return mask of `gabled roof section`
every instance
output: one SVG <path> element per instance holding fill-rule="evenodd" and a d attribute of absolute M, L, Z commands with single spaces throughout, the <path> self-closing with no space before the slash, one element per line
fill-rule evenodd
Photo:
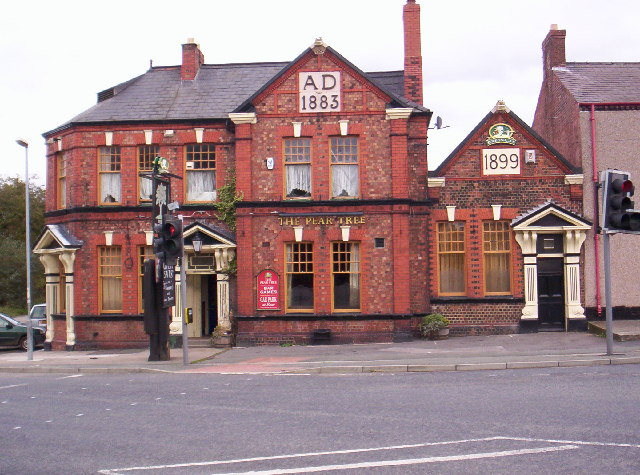
<path fill-rule="evenodd" d="M 499 111 L 499 105 L 505 109 L 500 112 L 507 112 L 510 117 L 554 156 L 573 174 L 581 173 L 582 169 L 573 165 L 567 160 L 554 148 L 511 110 L 503 104 L 501 100 L 476 126 L 439 166 L 434 170 L 429 172 L 429 177 L 434 177 L 441 176 L 448 167 L 450 163 L 457 155 L 492 118 L 495 113 Z"/>
<path fill-rule="evenodd" d="M 408 100 L 401 96 L 404 85 L 404 71 L 399 71 L 383 72 L 365 73 L 352 63 L 341 55 L 331 47 L 326 46 L 325 53 L 328 52 L 349 68 L 355 71 L 358 75 L 362 76 L 390 98 L 390 105 L 393 107 L 401 107 L 412 108 L 418 111 L 423 112 L 430 113 L 430 110 L 419 104 Z M 309 47 L 302 52 L 299 56 L 292 61 L 275 76 L 270 81 L 266 83 L 233 111 L 234 113 L 247 112 L 253 111 L 252 103 L 273 84 L 292 70 L 304 58 L 310 54 L 314 54 L 313 48 Z"/>
<path fill-rule="evenodd" d="M 576 62 L 552 68 L 554 73 L 575 99 L 578 103 L 640 103 L 640 63 L 636 62 L 605 63 L 601 62 Z"/>
<path fill-rule="evenodd" d="M 235 237 L 230 233 L 220 228 L 212 226 L 197 221 L 186 226 L 183 232 L 186 245 L 192 245 L 193 238 L 198 232 L 200 238 L 203 239 L 203 244 L 207 246 L 222 247 L 236 247 L 236 242 Z"/>
<path fill-rule="evenodd" d="M 515 229 L 531 228 L 532 227 L 540 228 L 551 227 L 555 228 L 560 227 L 571 227 L 586 230 L 591 229 L 592 223 L 583 217 L 559 206 L 551 200 L 549 200 L 541 205 L 532 209 L 513 219 L 510 225 Z"/>
<path fill-rule="evenodd" d="M 290 62 L 267 62 L 220 64 L 203 64 L 194 80 L 182 81 L 180 75 L 181 66 L 153 67 L 141 75 L 98 93 L 98 103 L 60 126 L 43 134 L 47 137 L 75 125 L 102 125 L 123 123 L 203 120 L 228 120 L 228 113 L 248 111 L 254 98 L 280 77 L 312 49 L 308 47 L 299 57 Z M 429 110 L 402 97 L 404 71 L 397 71 L 365 73 L 328 46 L 331 53 L 390 97 L 393 107 L 410 107 L 423 112 L 429 112 Z"/>
<path fill-rule="evenodd" d="M 46 225 L 37 240 L 33 248 L 34 251 L 40 251 L 50 249 L 77 249 L 83 246 L 84 242 L 76 238 L 72 233 L 68 231 L 64 225 Z"/>

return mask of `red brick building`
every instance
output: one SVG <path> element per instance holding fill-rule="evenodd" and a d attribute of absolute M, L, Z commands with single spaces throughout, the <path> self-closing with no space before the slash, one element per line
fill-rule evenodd
<path fill-rule="evenodd" d="M 451 334 L 511 333 L 543 329 L 573 329 L 585 326 L 582 278 L 582 246 L 591 223 L 582 217 L 582 171 L 570 163 L 520 119 L 501 101 L 435 171 L 429 174 L 429 195 L 434 201 L 429 223 L 430 289 L 432 311 L 442 313 L 451 320 Z"/>
<path fill-rule="evenodd" d="M 141 275 L 142 261 L 152 253 L 150 182 L 139 174 L 149 171 L 156 155 L 168 159 L 170 171 L 184 179 L 173 180 L 171 201 L 178 201 L 185 224 L 187 302 L 176 302 L 176 307 L 193 306 L 195 318 L 189 329 L 189 336 L 207 336 L 215 330 L 230 332 L 243 343 L 302 342 L 328 337 L 335 342 L 387 341 L 411 338 L 417 316 L 429 308 L 427 248 L 427 132 L 431 112 L 422 106 L 419 5 L 411 0 L 404 6 L 405 71 L 365 73 L 319 39 L 290 63 L 205 64 L 202 52 L 192 40 L 183 45 L 181 66 L 151 67 L 146 73 L 98 94 L 98 104 L 44 135 L 48 148 L 46 227 L 35 247 L 46 269 L 48 321 L 47 345 L 54 349 L 146 346 L 147 338 L 142 328 Z M 238 204 L 236 230 L 217 219 L 213 204 L 221 187 L 234 179 L 242 199 Z M 178 312 L 174 312 L 173 333 L 180 332 Z"/>

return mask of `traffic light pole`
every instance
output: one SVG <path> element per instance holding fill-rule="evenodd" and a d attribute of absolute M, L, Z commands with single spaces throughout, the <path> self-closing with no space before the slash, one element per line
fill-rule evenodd
<path fill-rule="evenodd" d="M 606 230 L 603 234 L 604 260 L 605 286 L 606 312 L 606 338 L 607 356 L 613 355 L 613 324 L 612 320 L 611 283 L 610 258 L 610 235 Z"/>
<path fill-rule="evenodd" d="M 185 366 L 189 365 L 188 331 L 186 318 L 187 294 L 186 271 L 186 263 L 184 247 L 182 245 L 182 254 L 180 258 L 180 285 L 181 305 L 182 337 L 183 359 L 183 365 Z M 183 216 L 179 216 L 183 224 L 184 226 L 184 220 Z"/>

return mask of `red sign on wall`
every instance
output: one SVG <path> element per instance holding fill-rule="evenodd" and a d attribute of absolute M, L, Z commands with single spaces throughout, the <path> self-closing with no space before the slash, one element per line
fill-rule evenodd
<path fill-rule="evenodd" d="M 279 278 L 278 274 L 271 270 L 264 270 L 257 275 L 257 310 L 275 310 L 280 308 L 279 299 Z"/>

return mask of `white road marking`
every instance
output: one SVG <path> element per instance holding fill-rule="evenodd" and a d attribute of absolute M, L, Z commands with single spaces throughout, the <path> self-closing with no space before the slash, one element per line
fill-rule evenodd
<path fill-rule="evenodd" d="M 251 474 L 307 473 L 316 471 L 341 470 L 353 468 L 364 468 L 384 466 L 419 464 L 447 461 L 468 460 L 511 456 L 578 449 L 582 446 L 595 446 L 640 448 L 640 444 L 575 441 L 534 438 L 499 436 L 493 437 L 401 445 L 356 449 L 291 454 L 199 462 L 107 469 L 97 471 L 103 475 L 117 475 L 123 472 L 199 467 L 221 465 L 300 458 L 333 455 L 339 455 L 383 451 L 452 445 L 479 442 L 486 442 L 499 440 L 559 444 L 561 446 L 479 453 L 409 459 L 366 462 L 350 464 L 265 471 L 235 472 Z M 229 473 L 224 475 L 234 475 Z"/>
<path fill-rule="evenodd" d="M 0 387 L 0 389 L 7 389 L 17 387 L 26 386 L 27 384 L 25 383 L 21 383 L 23 384 L 17 384 L 5 386 Z"/>
<path fill-rule="evenodd" d="M 139 470 L 152 470 L 174 468 L 192 467 L 262 461 L 294 458 L 307 457 L 330 455 L 339 455 L 355 453 L 371 452 L 387 450 L 394 450 L 425 447 L 446 445 L 461 444 L 473 442 L 479 442 L 509 439 L 504 437 L 490 437 L 486 438 L 424 443 L 359 449 L 347 449 L 343 450 L 292 454 L 269 456 L 255 457 L 240 459 L 223 460 L 200 462 L 150 466 L 143 466 L 104 470 L 97 472 L 106 475 L 114 475 L 120 472 Z"/>
<path fill-rule="evenodd" d="M 514 450 L 457 455 L 428 457 L 421 458 L 354 463 L 348 464 L 304 467 L 288 469 L 281 469 L 258 471 L 225 473 L 219 475 L 241 475 L 245 474 L 258 475 L 268 475 L 289 474 L 308 473 L 324 471 L 330 471 L 391 466 L 414 465 L 428 463 L 471 460 L 487 458 L 492 458 L 514 456 L 528 454 L 533 454 L 577 449 L 579 446 L 571 445 L 562 445 L 564 446 Z"/>
<path fill-rule="evenodd" d="M 519 437 L 509 437 L 506 439 L 511 440 L 520 441 L 537 442 L 558 443 L 563 444 L 586 445 L 596 446 L 617 447 L 623 447 L 640 448 L 640 444 L 616 443 L 595 442 L 579 441 L 556 440 L 550 439 L 523 438 Z"/>
<path fill-rule="evenodd" d="M 61 380 L 65 379 L 74 378 L 82 377 L 84 375 L 82 374 L 72 374 L 74 375 L 62 376 L 64 377 L 54 378 L 57 380 Z"/>

